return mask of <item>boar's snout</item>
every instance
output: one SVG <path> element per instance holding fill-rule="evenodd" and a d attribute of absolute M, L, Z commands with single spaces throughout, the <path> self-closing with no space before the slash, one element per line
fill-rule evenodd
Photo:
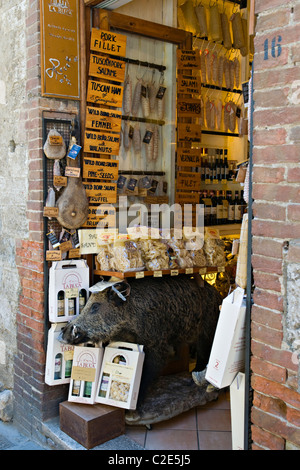
<path fill-rule="evenodd" d="M 76 345 L 90 341 L 89 340 L 89 339 L 84 331 L 80 329 L 77 325 L 71 322 L 66 325 L 61 331 L 60 340 L 68 344 Z"/>

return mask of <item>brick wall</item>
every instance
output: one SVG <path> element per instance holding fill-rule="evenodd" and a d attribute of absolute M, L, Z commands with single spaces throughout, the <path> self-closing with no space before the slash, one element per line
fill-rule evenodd
<path fill-rule="evenodd" d="M 300 153 L 300 57 L 299 53 L 300 31 L 300 5 L 298 1 L 256 0 L 255 5 L 257 17 L 255 43 L 254 72 L 254 109 L 253 190 L 254 206 L 252 262 L 255 286 L 252 314 L 252 359 L 251 364 L 254 395 L 251 413 L 253 449 L 300 449 L 300 406 L 299 367 L 295 343 L 300 325 L 299 309 L 293 309 L 290 300 L 297 302 L 300 292 L 297 288 L 296 272 L 300 272 L 300 259 L 297 239 L 300 239 L 300 173 L 299 169 Z"/>
<path fill-rule="evenodd" d="M 68 386 L 50 387 L 44 383 L 45 359 L 45 343 L 48 327 L 45 317 L 45 304 L 48 300 L 45 295 L 44 282 L 44 226 L 43 209 L 44 205 L 43 180 L 43 116 L 50 118 L 68 118 L 71 114 L 78 113 L 78 104 L 72 101 L 41 97 L 40 66 L 40 27 L 39 0 L 29 0 L 26 15 L 26 47 L 27 51 L 26 60 L 26 93 L 22 116 L 25 123 L 26 135 L 26 143 L 28 151 L 28 188 L 26 208 L 26 216 L 28 223 L 28 237 L 16 240 L 16 261 L 21 287 L 17 317 L 17 350 L 14 366 L 14 420 L 27 434 L 32 435 L 39 439 L 43 439 L 40 429 L 42 421 L 58 414 L 58 403 L 67 397 Z"/>

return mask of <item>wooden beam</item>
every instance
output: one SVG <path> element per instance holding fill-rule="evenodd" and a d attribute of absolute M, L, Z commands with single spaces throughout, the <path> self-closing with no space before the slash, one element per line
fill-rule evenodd
<path fill-rule="evenodd" d="M 105 0 L 84 0 L 84 3 L 86 7 L 91 7 L 96 6 L 102 3 Z"/>
<path fill-rule="evenodd" d="M 159 40 L 166 42 L 172 43 L 177 45 L 181 45 L 191 41 L 192 33 L 182 30 L 160 24 L 137 18 L 117 13 L 113 11 L 99 9 L 99 13 L 101 16 L 101 28 L 105 19 L 110 28 L 114 28 Z"/>

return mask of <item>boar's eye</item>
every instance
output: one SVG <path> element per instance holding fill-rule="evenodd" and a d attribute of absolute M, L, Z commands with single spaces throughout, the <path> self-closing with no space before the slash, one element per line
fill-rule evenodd
<path fill-rule="evenodd" d="M 99 312 L 100 308 L 100 306 L 101 304 L 97 302 L 95 302 L 92 306 L 89 313 L 91 314 L 95 314 Z"/>

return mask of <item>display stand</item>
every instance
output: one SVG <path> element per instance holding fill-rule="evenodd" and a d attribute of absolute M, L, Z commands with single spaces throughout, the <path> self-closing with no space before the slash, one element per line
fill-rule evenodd
<path fill-rule="evenodd" d="M 130 278 L 134 278 L 138 279 L 150 276 L 156 277 L 160 277 L 164 275 L 168 275 L 175 276 L 181 274 L 187 274 L 189 275 L 194 274 L 198 274 L 202 275 L 221 272 L 225 272 L 225 267 L 192 267 L 194 268 L 172 269 L 153 271 L 129 271 L 125 272 L 107 271 L 103 271 L 96 268 L 93 274 L 103 276 L 116 277 L 121 279 Z"/>
<path fill-rule="evenodd" d="M 143 401 L 135 411 L 125 411 L 125 421 L 127 425 L 144 425 L 148 427 L 156 423 L 170 419 L 197 406 L 202 406 L 209 402 L 216 400 L 219 396 L 220 390 L 210 386 L 207 381 L 204 385 L 199 386 L 195 384 L 190 373 L 184 372 L 178 374 L 159 377 L 152 388 Z"/>

